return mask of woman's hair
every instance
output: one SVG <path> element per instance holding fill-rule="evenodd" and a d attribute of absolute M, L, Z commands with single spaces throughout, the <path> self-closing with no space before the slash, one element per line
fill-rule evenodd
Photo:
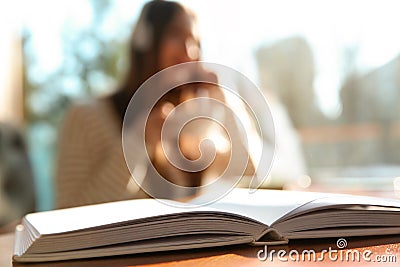
<path fill-rule="evenodd" d="M 122 122 L 128 105 L 131 98 L 136 91 L 143 82 L 159 70 L 159 54 L 162 41 L 165 35 L 166 30 L 172 21 L 179 12 L 185 11 L 185 8 L 180 4 L 176 2 L 159 0 L 154 0 L 144 5 L 132 35 L 129 50 L 128 70 L 117 92 L 110 96 L 112 102 Z"/>

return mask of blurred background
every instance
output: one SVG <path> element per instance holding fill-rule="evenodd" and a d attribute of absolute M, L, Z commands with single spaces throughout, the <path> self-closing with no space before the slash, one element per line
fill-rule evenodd
<path fill-rule="evenodd" d="M 389 196 L 399 197 L 400 183 L 400 38 L 398 33 L 400 3 L 395 0 L 347 1 L 289 0 L 278 1 L 236 0 L 186 0 L 181 2 L 197 14 L 202 42 L 203 60 L 227 65 L 240 71 L 252 80 L 263 90 L 274 114 L 278 152 L 271 174 L 272 178 L 264 187 L 349 192 L 357 190 L 387 192 Z M 7 213 L 0 225 L 6 222 L 18 201 L 13 201 L 13 195 L 21 194 L 40 211 L 53 208 L 53 179 L 58 129 L 65 110 L 76 99 L 110 93 L 114 89 L 126 65 L 127 44 L 132 28 L 145 1 L 134 0 L 43 0 L 27 1 L 18 0 L 0 2 L 0 125 L 2 129 L 0 133 L 0 212 Z M 15 170 L 22 170 L 20 181 L 33 192 L 26 192 L 17 186 L 12 195 L 10 189 L 17 179 Z M 22 210 L 33 209 L 20 204 Z"/>

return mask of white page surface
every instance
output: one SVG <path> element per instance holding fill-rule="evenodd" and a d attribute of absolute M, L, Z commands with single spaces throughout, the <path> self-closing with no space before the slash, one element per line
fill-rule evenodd
<path fill-rule="evenodd" d="M 39 232 L 41 234 L 50 234 L 71 231 L 104 225 L 119 222 L 144 218 L 191 211 L 203 211 L 210 210 L 209 208 L 205 207 L 193 209 L 179 208 L 164 204 L 154 199 L 142 199 L 138 200 L 132 200 L 115 202 L 65 209 L 28 214 L 26 218 Z"/>
<path fill-rule="evenodd" d="M 250 193 L 249 189 L 235 188 L 223 198 L 218 201 L 211 204 L 210 207 L 223 211 L 237 213 L 259 221 L 269 226 L 275 221 L 287 213 L 304 204 L 316 199 L 329 195 L 329 194 L 309 192 L 288 191 L 282 190 L 266 190 L 260 189 L 253 193 Z"/>

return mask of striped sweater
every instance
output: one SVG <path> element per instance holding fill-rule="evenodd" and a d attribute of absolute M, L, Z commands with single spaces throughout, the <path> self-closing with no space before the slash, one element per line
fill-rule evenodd
<path fill-rule="evenodd" d="M 106 99 L 100 99 L 72 106 L 67 113 L 60 132 L 56 173 L 56 208 L 62 208 L 121 200 L 148 197 L 137 185 L 133 180 L 126 164 L 122 148 L 122 142 L 121 125 L 111 102 Z M 223 155 L 219 155 L 205 173 L 205 177 L 209 175 L 216 177 L 223 172 L 229 161 L 230 152 Z M 252 161 L 250 160 L 245 171 L 247 175 L 255 173 Z M 239 134 L 232 134 L 232 142 L 240 143 Z M 248 155 L 247 149 L 240 145 L 240 154 Z M 178 192 L 170 192 L 172 198 L 181 197 Z M 232 174 L 241 175 L 243 170 L 233 170 Z M 228 118 L 228 124 L 235 124 L 234 118 Z M 179 177 L 175 170 L 171 176 Z M 231 166 L 236 167 L 236 163 L 231 161 Z M 182 184 L 182 181 L 177 183 Z"/>
<path fill-rule="evenodd" d="M 105 99 L 98 99 L 87 103 L 74 105 L 68 111 L 64 119 L 59 138 L 58 155 L 56 171 L 56 208 L 62 208 L 135 198 L 146 196 L 133 181 L 125 162 L 122 147 L 120 124 L 110 101 Z"/>

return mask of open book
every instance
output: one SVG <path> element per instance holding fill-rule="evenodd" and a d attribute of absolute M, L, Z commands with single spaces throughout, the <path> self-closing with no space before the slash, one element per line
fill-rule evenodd
<path fill-rule="evenodd" d="M 392 234 L 400 234 L 400 200 L 346 195 L 288 191 L 262 190 L 251 193 L 245 189 L 235 189 L 224 198 L 208 206 L 193 208 L 182 208 L 166 205 L 154 199 L 132 200 L 36 213 L 26 215 L 16 230 L 16 239 L 13 260 L 23 262 L 52 261 L 160 251 L 243 244 L 261 245 L 268 244 L 284 244 L 292 239 L 361 236 Z"/>

